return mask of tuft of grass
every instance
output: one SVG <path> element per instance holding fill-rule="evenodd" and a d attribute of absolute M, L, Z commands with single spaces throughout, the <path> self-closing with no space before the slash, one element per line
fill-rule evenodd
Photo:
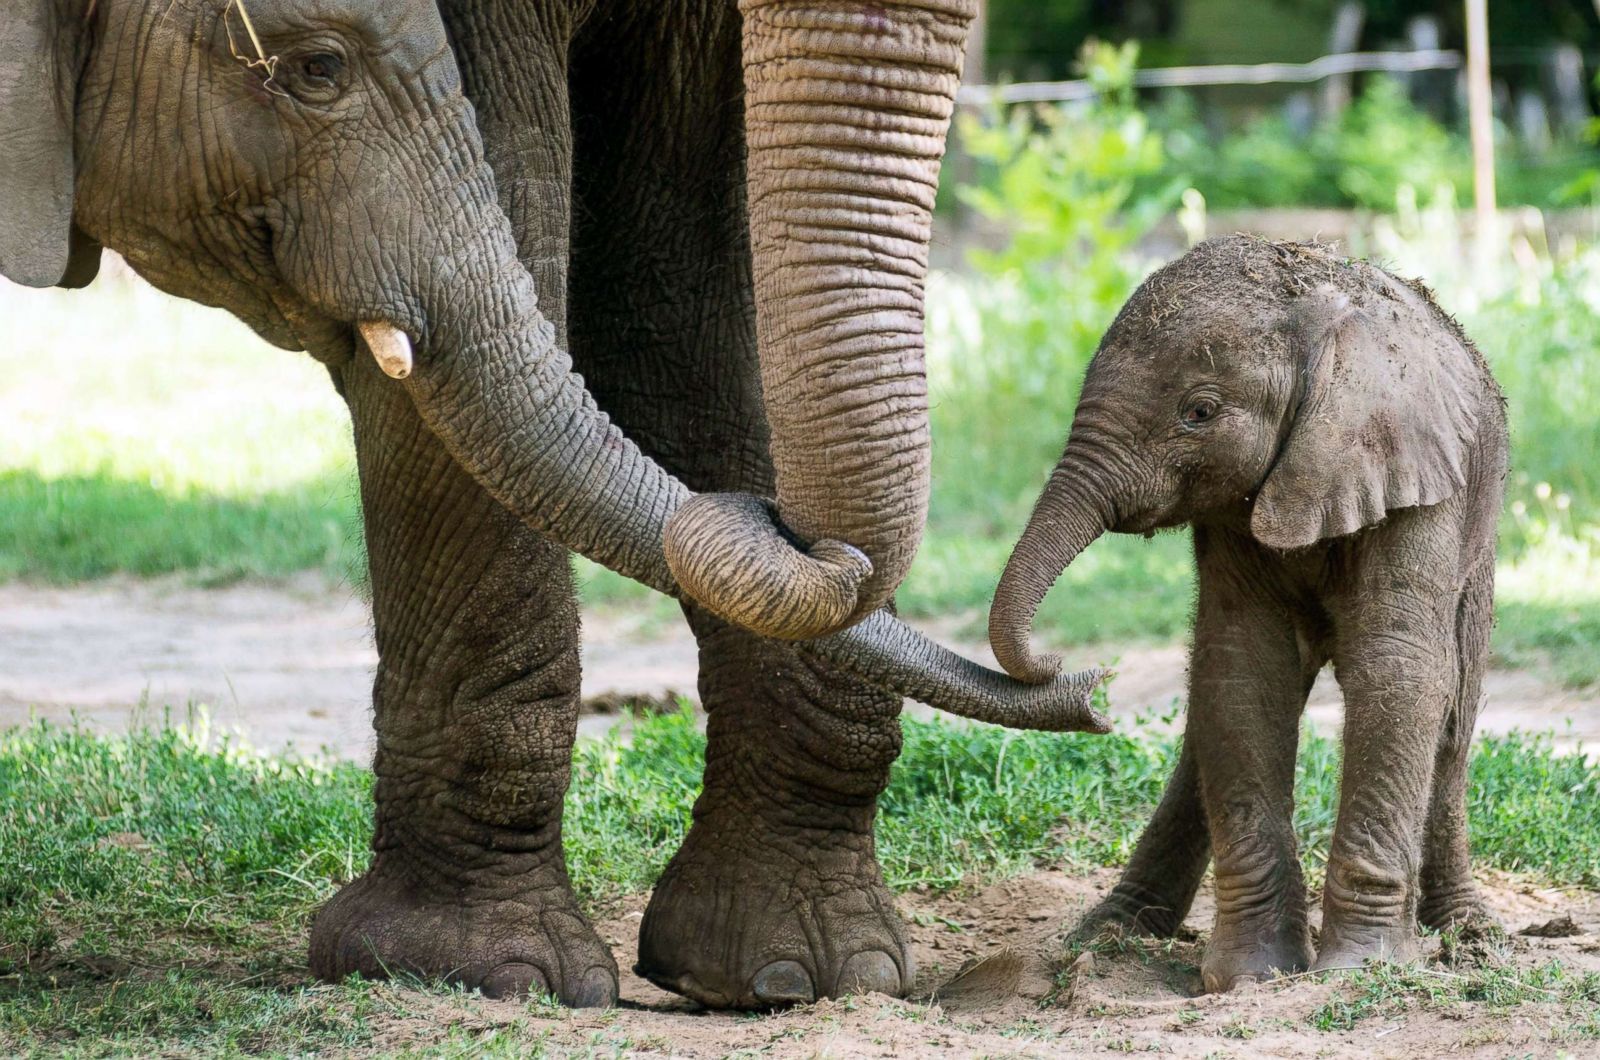
<path fill-rule="evenodd" d="M 1454 971 L 1418 965 L 1372 964 L 1349 975 L 1348 984 L 1333 998 L 1310 1013 L 1308 1024 L 1321 1031 L 1347 1032 L 1368 1019 L 1396 1017 L 1415 1010 L 1455 1010 L 1467 1005 L 1480 1005 L 1495 1011 L 1529 1004 L 1559 1006 L 1571 1017 L 1560 1033 L 1561 1040 L 1595 1040 L 1600 1034 L 1600 973 L 1576 971 L 1555 960 L 1528 969 L 1491 963 Z"/>

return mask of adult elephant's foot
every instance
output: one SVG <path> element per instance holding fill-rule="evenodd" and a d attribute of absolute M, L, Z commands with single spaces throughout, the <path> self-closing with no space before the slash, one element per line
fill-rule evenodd
<path fill-rule="evenodd" d="M 812 846 L 766 845 L 753 833 L 715 835 L 697 824 L 658 882 L 642 922 L 636 971 L 651 982 L 712 1008 L 765 1009 L 854 993 L 879 992 L 901 997 L 909 987 L 915 974 L 909 941 L 865 836 L 850 836 L 848 845 L 833 845 L 832 838 L 811 837 Z"/>
<path fill-rule="evenodd" d="M 478 898 L 460 893 L 449 896 L 433 894 L 380 863 L 371 872 L 346 886 L 319 911 L 311 931 L 310 968 L 317 977 L 334 982 L 354 972 L 375 980 L 403 974 L 442 979 L 496 997 L 551 995 L 574 1007 L 608 1006 L 619 997 L 615 960 L 580 911 L 564 879 L 504 897 Z"/>

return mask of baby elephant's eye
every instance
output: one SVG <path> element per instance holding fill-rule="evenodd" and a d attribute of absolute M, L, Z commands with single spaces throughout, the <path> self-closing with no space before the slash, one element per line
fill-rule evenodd
<path fill-rule="evenodd" d="M 1209 422 L 1217 413 L 1217 403 L 1207 397 L 1193 401 L 1183 413 L 1183 422 L 1189 426 L 1196 426 Z"/>

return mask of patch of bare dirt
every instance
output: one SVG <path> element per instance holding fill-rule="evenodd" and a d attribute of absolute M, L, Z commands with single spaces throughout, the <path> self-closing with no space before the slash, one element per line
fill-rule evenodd
<path fill-rule="evenodd" d="M 513 1026 L 519 1035 L 543 1040 L 554 1052 L 685 1057 L 756 1055 L 777 1057 L 1074 1056 L 1152 1051 L 1179 1057 L 1250 1057 L 1401 1058 L 1595 1055 L 1598 1044 L 1578 1035 L 1585 1014 L 1560 1003 L 1535 1000 L 1501 1008 L 1484 1001 L 1428 1000 L 1418 991 L 1378 1008 L 1346 1029 L 1318 1030 L 1314 1014 L 1355 992 L 1348 977 L 1297 977 L 1218 996 L 1198 995 L 1202 937 L 1192 932 L 1185 941 L 1130 940 L 1076 956 L 1065 942 L 1066 930 L 1115 879 L 1109 870 L 1078 878 L 1050 871 L 994 884 L 964 896 L 906 896 L 901 908 L 911 922 L 920 974 L 911 1000 L 865 995 L 760 1015 L 707 1012 L 629 973 L 646 896 L 637 896 L 598 925 L 623 970 L 621 1004 L 614 1010 L 568 1012 L 474 999 L 403 999 L 406 1012 L 432 1003 L 440 1008 L 428 1031 L 451 1025 L 469 1033 Z M 1600 899 L 1590 893 L 1537 889 L 1497 875 L 1483 879 L 1491 906 L 1512 932 L 1525 923 L 1570 917 L 1580 933 L 1555 939 L 1511 938 L 1499 960 L 1524 969 L 1558 960 L 1572 973 L 1600 970 Z M 416 1044 L 422 1030 L 407 1020 L 380 1027 L 377 1052 Z M 1425 962 L 1417 976 L 1445 983 L 1462 973 L 1459 967 Z M 1208 926 L 1212 907 L 1207 894 L 1189 921 L 1194 928 Z"/>
<path fill-rule="evenodd" d="M 317 577 L 282 584 L 197 588 L 174 581 L 115 580 L 67 589 L 0 584 L 0 727 L 26 722 L 32 714 L 63 721 L 74 715 L 108 729 L 125 729 L 138 714 L 129 707 L 145 699 L 155 707 L 205 704 L 215 728 L 240 731 L 254 746 L 330 752 L 346 758 L 366 761 L 371 755 L 370 683 L 376 659 L 366 604 L 346 587 L 331 587 Z M 621 609 L 585 611 L 582 734 L 596 735 L 624 721 L 619 709 L 630 701 L 671 710 L 680 694 L 695 698 L 697 652 L 685 625 Z M 1487 679 L 1488 702 L 1478 731 L 1553 730 L 1560 745 L 1600 755 L 1600 690 L 1576 691 L 1559 686 L 1537 671 L 1493 671 Z M 1098 647 L 1069 652 L 1074 665 L 1115 664 L 1112 713 L 1121 717 L 1168 712 L 1184 698 L 1185 651 L 1180 647 Z M 1330 674 L 1324 673 L 1313 692 L 1308 712 L 1314 724 L 1331 729 L 1338 726 L 1342 702 Z M 995 665 L 986 644 L 965 642 L 956 621 L 933 623 L 930 632 L 977 660 Z M 926 717 L 928 709 L 911 704 L 911 713 Z"/>

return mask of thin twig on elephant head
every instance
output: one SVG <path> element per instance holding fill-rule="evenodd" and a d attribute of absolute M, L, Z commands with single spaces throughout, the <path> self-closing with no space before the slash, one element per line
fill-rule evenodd
<path fill-rule="evenodd" d="M 274 78 L 280 59 L 278 55 L 267 56 L 250 16 L 244 0 L 229 0 L 223 12 L 223 20 L 232 56 L 248 69 L 262 71 L 264 75 L 263 87 L 268 91 L 278 95 L 287 96 L 286 92 L 274 82 Z M 240 52 L 227 14 L 236 7 L 256 55 L 254 59 Z"/>

